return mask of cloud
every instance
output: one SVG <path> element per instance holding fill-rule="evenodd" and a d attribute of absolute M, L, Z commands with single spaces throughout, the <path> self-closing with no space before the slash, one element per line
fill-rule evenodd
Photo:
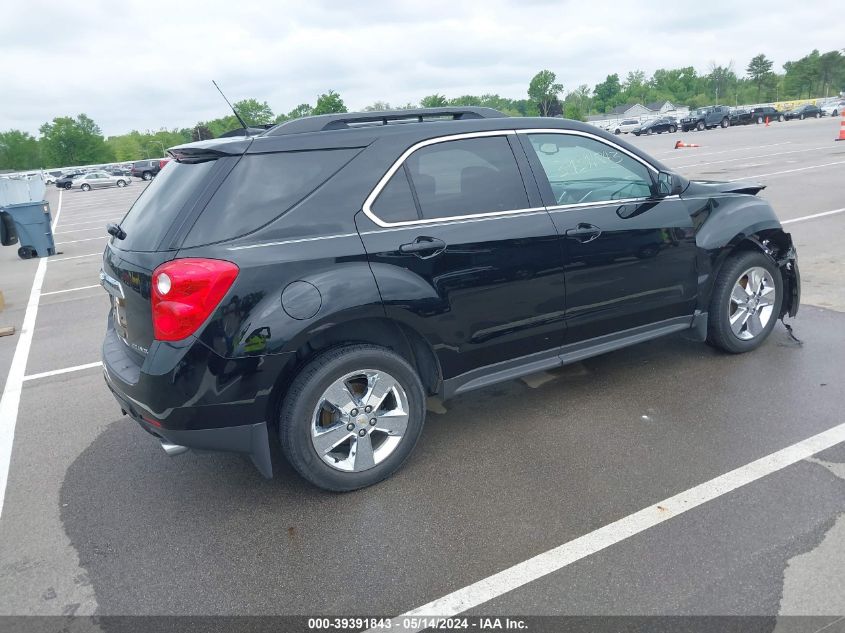
<path fill-rule="evenodd" d="M 793 2 L 769 1 L 765 12 L 730 1 L 711 0 L 706 14 L 690 13 L 653 1 L 622 8 L 596 3 L 526 0 L 390 2 L 257 2 L 111 2 L 92 0 L 83 7 L 36 1 L 6 6 L 0 28 L 0 129 L 17 128 L 35 132 L 42 123 L 56 116 L 88 113 L 108 135 L 130 130 L 182 127 L 227 113 L 210 80 L 216 79 L 232 101 L 250 96 L 267 101 L 276 112 L 285 112 L 331 88 L 338 91 L 351 109 L 380 100 L 399 105 L 438 91 L 448 96 L 487 93 L 523 98 L 531 76 L 542 68 L 552 69 L 567 89 L 602 81 L 607 74 L 691 65 L 704 72 L 710 63 L 733 64 L 740 75 L 751 56 L 763 51 L 779 66 L 816 48 L 823 51 L 841 47 L 841 32 L 834 19 L 836 5 L 797 11 Z"/>

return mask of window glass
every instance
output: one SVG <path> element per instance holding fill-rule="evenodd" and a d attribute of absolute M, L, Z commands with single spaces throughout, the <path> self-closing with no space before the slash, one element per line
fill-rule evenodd
<path fill-rule="evenodd" d="M 373 211 L 377 217 L 387 222 L 398 222 L 418 219 L 418 213 L 404 168 L 401 168 L 392 176 L 377 198 L 372 207 Z"/>
<path fill-rule="evenodd" d="M 524 209 L 528 207 L 527 195 L 512 151 L 505 136 L 466 139 L 438 143 L 422 148 L 411 155 L 406 162 L 424 218 L 440 218 L 482 213 Z"/>
<path fill-rule="evenodd" d="M 591 138 L 562 134 L 530 134 L 530 141 L 548 178 L 556 201 L 559 205 L 648 197 L 651 193 L 652 180 L 648 170 L 644 165 L 619 150 Z"/>
<path fill-rule="evenodd" d="M 127 234 L 125 239 L 114 243 L 119 248 L 125 250 L 148 251 L 155 250 L 185 204 L 200 194 L 206 183 L 215 161 L 196 164 L 174 163 L 171 167 L 161 172 L 142 193 L 120 224 Z"/>
<path fill-rule="evenodd" d="M 279 217 L 312 193 L 358 153 L 360 149 L 331 149 L 327 150 L 302 151 L 246 155 L 240 160 L 214 195 L 188 234 L 184 246 L 196 246 L 235 238 L 255 230 Z M 161 174 L 167 174 L 170 168 L 162 170 Z"/>

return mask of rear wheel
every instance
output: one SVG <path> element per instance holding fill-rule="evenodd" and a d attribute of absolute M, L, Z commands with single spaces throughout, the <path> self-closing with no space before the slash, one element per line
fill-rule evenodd
<path fill-rule="evenodd" d="M 782 301 L 782 278 L 776 264 L 765 254 L 754 250 L 731 256 L 724 264 L 714 286 L 708 318 L 708 343 L 732 353 L 740 353 L 750 351 L 760 346 L 773 329 L 779 314 Z"/>
<path fill-rule="evenodd" d="M 81 187 L 80 187 L 82 191 L 90 191 L 91 189 L 90 185 L 86 184 L 82 184 Z"/>
<path fill-rule="evenodd" d="M 121 188 L 126 186 L 126 182 L 123 180 L 118 180 L 116 184 L 117 186 Z"/>
<path fill-rule="evenodd" d="M 151 172 L 146 171 L 142 173 L 142 178 L 144 181 L 148 181 L 152 179 L 152 175 Z"/>
<path fill-rule="evenodd" d="M 293 381 L 282 405 L 279 422 L 279 433 L 283 451 L 292 466 L 306 479 L 317 486 L 331 491 L 348 491 L 375 484 L 395 472 L 411 452 L 422 430 L 425 416 L 425 394 L 419 378 L 412 366 L 400 356 L 385 348 L 362 344 L 343 347 L 323 353 L 305 366 Z"/>
<path fill-rule="evenodd" d="M 675 133 L 677 130 L 676 126 L 670 126 L 669 128 L 669 132 L 671 133 Z"/>
<path fill-rule="evenodd" d="M 18 249 L 18 256 L 22 259 L 29 259 L 37 256 L 37 252 L 33 248 L 24 246 Z"/>
<path fill-rule="evenodd" d="M 783 116 L 782 114 L 778 116 L 778 120 L 779 122 L 783 122 L 785 120 L 784 115 Z"/>
<path fill-rule="evenodd" d="M 729 127 L 730 123 L 729 119 L 728 118 L 724 118 L 721 122 L 721 126 L 722 128 L 726 128 Z"/>
<path fill-rule="evenodd" d="M 804 114 L 801 114 L 799 117 L 800 120 L 804 120 L 805 117 Z"/>
<path fill-rule="evenodd" d="M 815 118 L 819 119 L 821 117 L 821 113 L 820 112 L 815 114 Z"/>

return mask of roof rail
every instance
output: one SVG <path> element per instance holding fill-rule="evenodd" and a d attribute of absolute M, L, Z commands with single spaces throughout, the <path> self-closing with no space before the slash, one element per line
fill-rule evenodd
<path fill-rule="evenodd" d="M 457 120 L 499 118 L 509 116 L 497 110 L 485 107 L 471 107 L 448 107 L 350 113 L 320 115 L 304 117 L 283 123 L 267 131 L 266 136 L 346 129 L 362 126 L 388 125 L 392 123 L 403 123 L 435 121 L 445 119 Z"/>

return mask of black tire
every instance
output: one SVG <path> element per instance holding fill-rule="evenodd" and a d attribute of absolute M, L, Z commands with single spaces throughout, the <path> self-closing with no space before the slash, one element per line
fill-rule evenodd
<path fill-rule="evenodd" d="M 614 132 L 615 135 L 619 135 L 621 134 L 621 130 L 617 129 Z"/>
<path fill-rule="evenodd" d="M 121 188 L 126 186 L 126 182 L 123 180 L 121 179 L 116 182 L 117 187 Z"/>
<path fill-rule="evenodd" d="M 758 116 L 756 120 L 757 125 L 758 124 L 762 124 L 764 122 L 763 118 L 764 117 Z"/>
<path fill-rule="evenodd" d="M 64 185 L 64 189 L 69 190 L 72 188 L 72 184 L 69 182 Z"/>
<path fill-rule="evenodd" d="M 816 113 L 815 118 L 819 119 L 820 117 L 821 119 L 821 113 Z"/>
<path fill-rule="evenodd" d="M 759 251 L 743 251 L 729 257 L 724 263 L 719 273 L 712 292 L 709 309 L 707 343 L 731 353 L 743 353 L 758 348 L 769 335 L 777 322 L 783 299 L 783 281 L 778 267 L 771 258 Z M 760 333 L 749 340 L 743 340 L 736 335 L 731 328 L 728 312 L 733 288 L 743 273 L 753 267 L 761 267 L 769 272 L 774 282 L 776 295 L 771 316 L 768 322 Z"/>
<path fill-rule="evenodd" d="M 730 126 L 730 122 L 728 118 L 724 118 L 721 122 L 721 126 L 724 130 L 724 128 L 728 128 Z"/>
<path fill-rule="evenodd" d="M 318 356 L 303 367 L 293 381 L 284 399 L 279 416 L 279 435 L 284 455 L 299 474 L 318 487 L 332 491 L 349 491 L 372 485 L 389 477 L 400 467 L 413 449 L 422 431 L 425 419 L 425 393 L 419 377 L 414 369 L 405 359 L 388 349 L 368 344 L 354 344 L 330 350 Z M 366 470 L 358 472 L 345 472 L 335 469 L 322 460 L 314 448 L 311 438 L 311 417 L 322 395 L 333 382 L 344 375 L 364 368 L 385 371 L 394 377 L 404 390 L 408 398 L 409 416 L 406 432 L 399 444 L 383 461 Z"/>
<path fill-rule="evenodd" d="M 91 186 L 86 183 L 83 183 L 80 188 L 81 190 L 86 192 L 91 190 Z"/>
<path fill-rule="evenodd" d="M 800 114 L 799 117 L 800 120 L 804 120 L 805 117 L 804 114 Z"/>
<path fill-rule="evenodd" d="M 838 116 L 839 114 L 838 110 L 836 110 L 834 109 L 831 116 Z"/>
<path fill-rule="evenodd" d="M 782 114 L 778 116 L 778 120 L 779 122 L 783 122 L 785 119 L 784 114 L 783 116 Z"/>
<path fill-rule="evenodd" d="M 704 122 L 700 121 L 696 124 L 696 130 L 698 131 L 702 131 L 705 129 L 705 125 Z"/>
<path fill-rule="evenodd" d="M 24 259 L 30 259 L 36 256 L 37 254 L 35 250 L 29 247 L 23 247 L 23 246 L 18 249 L 18 254 L 19 258 Z"/>
<path fill-rule="evenodd" d="M 647 135 L 652 135 L 653 133 L 653 131 L 650 127 L 647 131 Z"/>
<path fill-rule="evenodd" d="M 148 181 L 152 179 L 152 175 L 151 172 L 147 171 L 146 171 L 142 173 L 142 178 L 144 181 Z"/>
<path fill-rule="evenodd" d="M 674 126 L 670 126 L 669 128 L 669 132 L 671 133 L 675 133 L 677 130 L 678 129 Z"/>

